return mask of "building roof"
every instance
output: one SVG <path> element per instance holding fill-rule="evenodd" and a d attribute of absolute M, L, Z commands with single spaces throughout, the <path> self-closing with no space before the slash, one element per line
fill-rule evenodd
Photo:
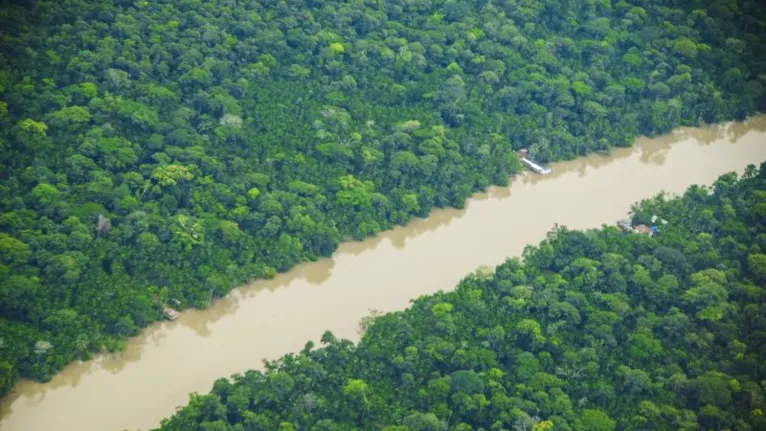
<path fill-rule="evenodd" d="M 163 313 L 167 319 L 173 320 L 177 318 L 180 314 L 178 311 L 168 307 L 163 308 Z"/>
<path fill-rule="evenodd" d="M 636 231 L 640 233 L 647 234 L 652 234 L 653 232 L 651 228 L 646 225 L 642 224 L 638 224 L 640 225 L 635 226 Z"/>

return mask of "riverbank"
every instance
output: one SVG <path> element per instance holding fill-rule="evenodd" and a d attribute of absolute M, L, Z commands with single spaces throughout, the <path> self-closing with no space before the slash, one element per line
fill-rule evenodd
<path fill-rule="evenodd" d="M 596 155 L 552 165 L 554 171 L 547 176 L 524 175 L 507 188 L 494 188 L 471 199 L 465 210 L 436 210 L 429 216 L 365 241 L 343 244 L 332 258 L 304 264 L 272 280 L 255 282 L 214 303 L 209 309 L 184 312 L 177 321 L 155 324 L 130 341 L 125 352 L 100 356 L 92 362 L 71 364 L 48 384 L 21 381 L 13 395 L 2 400 L 0 430 L 78 429 L 93 430 L 153 427 L 176 406 L 185 404 L 189 391 L 207 392 L 214 379 L 256 366 L 262 358 L 275 358 L 301 348 L 309 338 L 316 340 L 327 329 L 342 337 L 356 339 L 359 320 L 373 309 L 390 311 L 406 307 L 411 298 L 450 287 L 478 266 L 499 264 L 508 256 L 519 255 L 527 244 L 537 243 L 555 223 L 579 229 L 609 224 L 624 216 L 633 202 L 661 191 L 680 192 L 692 183 L 708 183 L 721 174 L 733 170 L 741 172 L 747 163 L 758 163 L 766 158 L 766 117 L 760 116 L 746 122 L 695 129 L 682 129 L 655 139 L 639 139 L 632 148 L 614 150 L 610 156 Z"/>

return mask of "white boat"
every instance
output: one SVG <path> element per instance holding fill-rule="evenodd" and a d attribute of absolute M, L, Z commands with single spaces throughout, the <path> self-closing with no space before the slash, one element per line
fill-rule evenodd
<path fill-rule="evenodd" d="M 547 174 L 551 172 L 551 168 L 545 168 L 537 164 L 526 158 L 521 158 L 521 161 L 525 163 L 528 166 L 535 172 L 542 175 Z"/>

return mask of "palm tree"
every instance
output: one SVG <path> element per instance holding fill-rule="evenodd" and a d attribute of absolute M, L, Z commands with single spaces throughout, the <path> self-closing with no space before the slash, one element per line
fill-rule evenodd
<path fill-rule="evenodd" d="M 88 355 L 88 351 L 90 343 L 89 337 L 85 334 L 80 334 L 74 342 L 75 352 L 74 350 L 73 355 L 77 354 L 76 355 L 81 358 Z"/>

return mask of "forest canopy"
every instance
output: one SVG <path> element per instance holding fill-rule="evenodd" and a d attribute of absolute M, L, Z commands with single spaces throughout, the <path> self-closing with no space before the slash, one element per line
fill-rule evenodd
<path fill-rule="evenodd" d="M 0 6 L 0 349 L 0 394 L 11 388 L 18 376 L 45 380 L 71 360 L 88 358 L 92 352 L 120 349 L 120 341 L 161 317 L 162 307 L 201 307 L 249 279 L 272 276 L 302 261 L 330 255 L 342 240 L 370 236 L 441 206 L 461 207 L 469 195 L 492 184 L 503 185 L 522 168 L 513 150 L 525 147 L 536 160 L 546 162 L 629 145 L 638 134 L 654 135 L 678 126 L 742 118 L 765 107 L 766 23 L 763 3 L 755 0 L 659 0 L 355 1 L 222 1 L 40 0 Z"/>
<path fill-rule="evenodd" d="M 740 180 L 734 173 L 721 176 L 711 188 L 693 186 L 681 197 L 660 196 L 637 204 L 633 210 L 634 222 L 649 222 L 655 214 L 667 220 L 656 236 L 625 232 L 612 225 L 584 232 L 555 228 L 540 245 L 526 249 L 522 259 L 509 259 L 492 273 L 477 273 L 465 278 L 454 291 L 419 297 L 408 310 L 376 316 L 357 345 L 326 332 L 318 349 L 310 341 L 301 352 L 265 362 L 265 371 L 252 370 L 216 381 L 209 395 L 192 394 L 189 404 L 161 424 L 160 431 L 351 430 L 413 431 L 475 431 L 754 430 L 766 428 L 766 162 L 757 170 L 752 164 Z"/>

